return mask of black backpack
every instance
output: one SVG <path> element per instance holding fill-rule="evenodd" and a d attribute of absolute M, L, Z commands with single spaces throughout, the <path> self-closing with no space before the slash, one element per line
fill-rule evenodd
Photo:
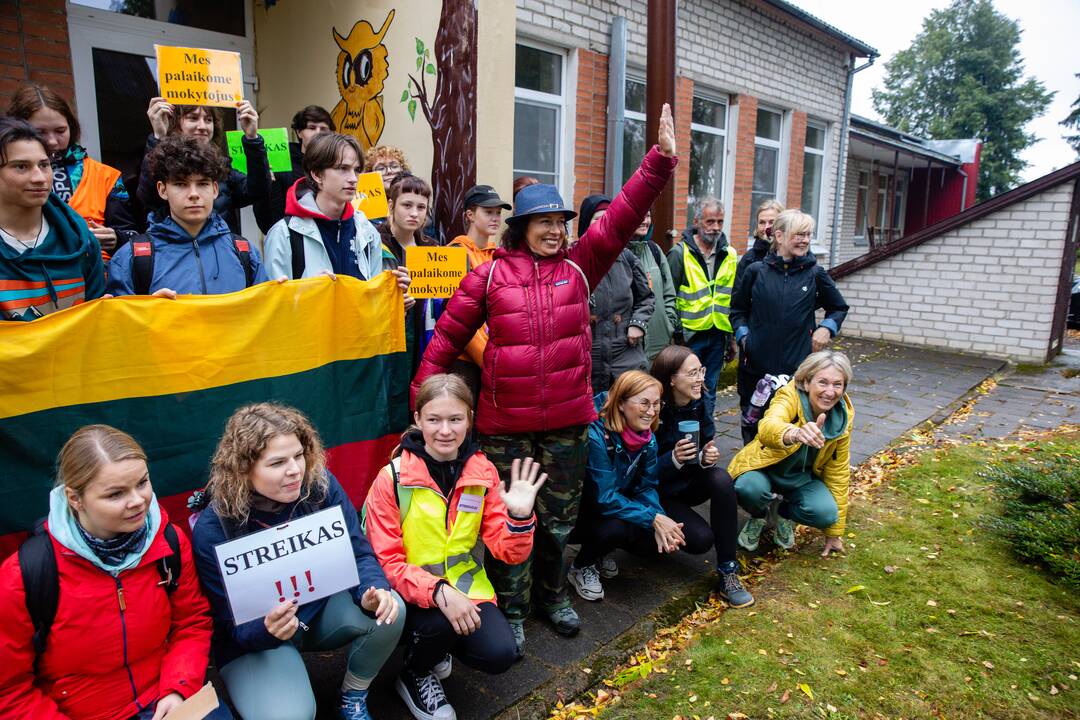
<path fill-rule="evenodd" d="M 132 245 L 132 258 L 131 271 L 134 294 L 141 295 L 148 295 L 152 284 L 155 250 L 153 241 L 147 233 L 133 237 L 130 241 Z M 231 233 L 232 246 L 244 270 L 245 276 L 245 287 L 251 287 L 254 282 L 254 271 L 251 260 L 251 252 L 249 242 L 241 236 Z"/>
<path fill-rule="evenodd" d="M 58 609 L 59 593 L 58 569 L 51 539 L 44 527 L 44 519 L 36 521 L 31 535 L 18 547 L 18 556 L 25 596 L 25 603 L 34 628 L 33 645 L 36 655 L 40 656 L 45 650 L 47 638 Z M 177 589 L 182 568 L 178 536 L 174 526 L 168 523 L 164 529 L 164 535 L 172 553 L 165 556 L 158 562 L 158 570 L 162 580 L 160 584 L 169 596 Z"/>
<path fill-rule="evenodd" d="M 304 236 L 294 229 L 289 227 L 291 256 L 292 279 L 299 279 L 302 277 L 306 267 L 306 260 L 304 252 Z"/>

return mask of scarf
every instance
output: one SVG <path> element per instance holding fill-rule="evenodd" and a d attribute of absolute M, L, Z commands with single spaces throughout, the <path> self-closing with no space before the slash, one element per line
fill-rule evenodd
<path fill-rule="evenodd" d="M 638 432 L 628 427 L 621 433 L 621 435 L 624 445 L 630 453 L 635 453 L 641 450 L 652 438 L 652 431 L 647 429 L 643 432 Z"/>
<path fill-rule="evenodd" d="M 86 531 L 77 521 L 77 527 L 88 547 L 105 565 L 114 567 L 122 563 L 126 556 L 139 550 L 144 542 L 149 528 L 145 523 L 139 530 L 130 533 L 122 534 L 110 539 L 100 539 Z"/>
<path fill-rule="evenodd" d="M 113 576 L 117 576 L 120 572 L 137 566 L 151 545 L 161 526 L 162 516 L 156 496 L 152 496 L 143 530 L 130 534 L 141 535 L 138 539 L 125 535 L 130 544 L 122 542 L 112 546 L 113 541 L 104 541 L 93 537 L 97 543 L 106 543 L 108 548 L 106 553 L 119 556 L 108 560 L 100 556 L 88 538 L 92 537 L 83 529 L 70 509 L 63 487 L 54 487 L 50 494 L 50 509 L 48 517 L 48 531 L 60 544 Z"/>

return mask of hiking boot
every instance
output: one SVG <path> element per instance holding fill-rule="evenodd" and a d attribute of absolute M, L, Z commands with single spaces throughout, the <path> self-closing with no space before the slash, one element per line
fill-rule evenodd
<path fill-rule="evenodd" d="M 572 637 L 577 635 L 580 630 L 580 619 L 578 615 L 572 607 L 568 606 L 556 610 L 548 611 L 546 614 L 548 619 L 552 624 L 556 632 L 565 637 Z"/>
<path fill-rule="evenodd" d="M 599 565 L 599 575 L 602 580 L 609 580 L 618 576 L 619 569 L 613 552 L 601 558 Z"/>
<path fill-rule="evenodd" d="M 717 592 L 721 598 L 732 608 L 743 608 L 753 605 L 755 601 L 753 597 L 743 586 L 737 572 L 733 570 L 728 572 L 720 571 Z"/>
<path fill-rule="evenodd" d="M 785 550 L 789 550 L 793 548 L 795 544 L 795 525 L 794 521 L 778 516 L 774 530 L 774 540 L 777 545 Z"/>
<path fill-rule="evenodd" d="M 758 549 L 761 535 L 766 526 L 766 519 L 762 518 L 750 518 L 743 527 L 737 538 L 737 544 L 749 552 L 753 552 Z"/>
<path fill-rule="evenodd" d="M 368 690 L 350 690 L 342 693 L 340 704 L 340 715 L 343 720 L 371 720 L 371 716 L 368 711 L 366 702 Z"/>
<path fill-rule="evenodd" d="M 508 620 L 511 629 L 515 644 L 517 658 L 520 659 L 524 656 L 525 636 L 523 621 L 517 620 Z"/>
<path fill-rule="evenodd" d="M 589 601 L 599 601 L 604 599 L 604 591 L 596 565 L 589 565 L 580 569 L 572 565 L 568 572 L 568 581 L 582 598 Z"/>
<path fill-rule="evenodd" d="M 456 720 L 456 712 L 448 701 L 439 679 L 430 673 L 418 677 L 406 668 L 402 670 L 396 681 L 396 690 L 409 709 L 413 717 L 419 720 Z"/>
<path fill-rule="evenodd" d="M 453 658 L 451 654 L 447 654 L 446 657 L 432 668 L 432 674 L 441 681 L 446 679 L 451 675 L 452 671 Z"/>

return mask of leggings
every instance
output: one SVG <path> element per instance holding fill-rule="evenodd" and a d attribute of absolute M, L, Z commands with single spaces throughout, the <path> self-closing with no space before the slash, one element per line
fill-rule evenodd
<path fill-rule="evenodd" d="M 482 602 L 476 606 L 480 616 L 480 628 L 475 632 L 466 636 L 458 635 L 439 608 L 422 608 L 411 604 L 407 606 L 405 629 L 401 637 L 401 643 L 406 646 L 405 665 L 414 675 L 423 676 L 450 653 L 472 668 L 493 675 L 505 672 L 516 660 L 516 646 L 509 622 L 493 602 Z"/>
<path fill-rule="evenodd" d="M 838 517 L 838 507 L 834 497 L 822 481 L 813 477 L 799 487 L 787 488 L 775 485 L 767 470 L 747 471 L 736 478 L 735 489 L 739 503 L 754 518 L 765 518 L 774 491 L 784 497 L 779 507 L 780 516 L 803 525 L 824 529 L 836 524 Z"/>
<path fill-rule="evenodd" d="M 351 643 L 347 660 L 346 683 L 353 676 L 354 689 L 365 689 L 395 648 L 405 622 L 405 606 L 399 595 L 392 593 L 398 605 L 398 617 L 392 625 L 379 625 L 356 605 L 348 592 L 340 592 L 330 597 L 321 613 L 312 622 L 308 631 L 298 630 L 291 640 L 269 650 L 249 653 L 233 660 L 220 669 L 220 674 L 238 715 L 245 720 L 314 720 L 316 712 L 316 702 L 300 651 L 307 650 L 332 650 Z"/>
<path fill-rule="evenodd" d="M 683 530 L 686 540 L 683 550 L 694 555 L 703 554 L 711 547 L 715 547 L 717 564 L 736 560 L 737 516 L 737 501 L 733 482 L 729 474 L 720 467 L 702 468 L 698 466 L 685 466 L 681 474 L 690 477 L 689 482 L 682 488 L 673 493 L 665 493 L 661 484 L 661 504 L 667 515 L 677 522 L 683 523 Z M 709 521 L 704 520 L 693 508 L 707 501 L 710 502 Z"/>

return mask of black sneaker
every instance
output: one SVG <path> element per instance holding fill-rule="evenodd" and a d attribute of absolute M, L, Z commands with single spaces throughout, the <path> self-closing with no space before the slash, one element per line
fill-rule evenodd
<path fill-rule="evenodd" d="M 432 672 L 418 677 L 406 668 L 401 671 L 396 681 L 396 690 L 409 709 L 413 717 L 419 720 L 456 720 L 456 712 L 447 699 L 440 681 Z"/>

